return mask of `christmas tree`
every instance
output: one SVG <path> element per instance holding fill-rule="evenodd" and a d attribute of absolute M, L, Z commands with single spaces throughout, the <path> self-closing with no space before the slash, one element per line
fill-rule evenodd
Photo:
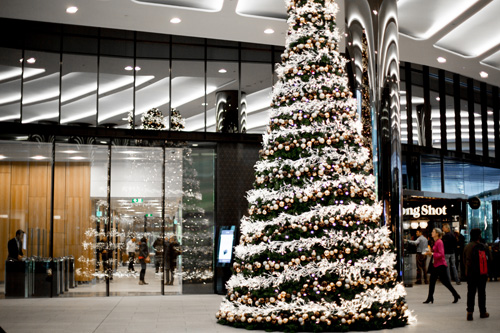
<path fill-rule="evenodd" d="M 340 34 L 335 21 L 338 5 L 331 0 L 286 0 L 289 30 L 281 65 L 276 68 L 279 81 L 274 87 L 271 117 L 260 158 L 256 165 L 254 189 L 248 192 L 249 217 L 242 217 L 240 243 L 235 249 L 234 273 L 226 285 L 228 292 L 216 316 L 220 323 L 250 329 L 294 331 L 330 331 L 369 330 L 405 326 L 408 320 L 408 312 L 404 297 L 406 293 L 403 286 L 397 282 L 397 272 L 394 268 L 396 257 L 388 228 L 380 226 L 382 208 L 376 197 L 372 163 L 369 150 L 362 135 L 362 125 L 356 110 L 356 104 L 348 87 L 348 79 L 345 72 L 346 60 L 338 52 Z"/>
<path fill-rule="evenodd" d="M 142 127 L 143 129 L 152 130 L 166 130 L 166 126 L 164 122 L 164 117 L 161 111 L 160 110 L 156 108 L 152 108 L 143 114 L 141 118 L 142 123 Z"/>
<path fill-rule="evenodd" d="M 213 281 L 213 225 L 205 214 L 205 210 L 201 207 L 202 201 L 202 196 L 197 172 L 193 165 L 192 150 L 186 147 L 183 151 L 183 196 L 182 200 L 183 222 L 183 259 L 182 261 L 183 283 L 205 284 Z"/>
<path fill-rule="evenodd" d="M 171 125 L 170 129 L 173 131 L 182 131 L 185 127 L 185 121 L 182 117 L 180 113 L 177 109 L 173 108 L 172 107 L 171 118 L 171 122 L 170 120 Z"/>

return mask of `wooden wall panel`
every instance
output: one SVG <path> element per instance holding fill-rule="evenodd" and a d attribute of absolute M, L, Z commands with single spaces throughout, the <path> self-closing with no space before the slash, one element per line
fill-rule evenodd
<path fill-rule="evenodd" d="M 47 192 L 47 189 L 50 183 L 51 174 L 50 169 L 50 164 L 45 162 L 38 162 L 34 163 L 30 163 L 29 168 L 29 183 L 30 187 L 29 196 L 32 197 L 50 197 L 50 192 Z"/>
<path fill-rule="evenodd" d="M 9 162 L 0 162 L 0 173 L 11 173 L 11 163 Z"/>
<path fill-rule="evenodd" d="M 11 174 L 9 173 L 0 173 L 0 216 L 5 215 L 9 215 L 11 195 L 10 193 L 11 181 Z"/>
<path fill-rule="evenodd" d="M 29 185 L 29 168 L 27 163 L 23 162 L 12 162 L 12 185 Z"/>
<path fill-rule="evenodd" d="M 29 204 L 28 206 L 29 198 L 28 200 L 29 185 L 17 185 L 12 184 L 11 187 L 11 198 L 10 207 L 9 224 L 9 228 L 12 232 L 12 230 L 22 229 L 27 232 L 29 218 L 28 218 Z M 11 178 L 14 180 L 14 177 Z"/>

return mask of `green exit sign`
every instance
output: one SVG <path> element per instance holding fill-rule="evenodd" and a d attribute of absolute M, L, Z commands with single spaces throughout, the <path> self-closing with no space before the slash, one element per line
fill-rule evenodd
<path fill-rule="evenodd" d="M 145 214 L 145 217 L 153 217 L 153 214 Z"/>
<path fill-rule="evenodd" d="M 132 203 L 143 203 L 143 199 L 141 198 L 133 198 L 132 201 Z"/>

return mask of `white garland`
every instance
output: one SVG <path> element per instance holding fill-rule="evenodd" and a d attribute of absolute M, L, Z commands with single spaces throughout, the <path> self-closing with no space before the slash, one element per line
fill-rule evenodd
<path fill-rule="evenodd" d="M 298 298 L 290 302 L 277 301 L 275 304 L 270 304 L 259 307 L 245 305 L 228 301 L 227 299 L 223 301 L 220 308 L 221 312 L 228 312 L 236 316 L 247 315 L 251 313 L 253 317 L 260 316 L 264 317 L 269 315 L 287 311 L 300 315 L 312 312 L 318 312 L 322 313 L 326 316 L 333 315 L 343 316 L 350 313 L 356 314 L 361 312 L 366 309 L 370 309 L 374 303 L 382 303 L 389 302 L 393 303 L 402 297 L 406 296 L 406 292 L 403 285 L 399 284 L 394 288 L 390 290 L 377 287 L 365 291 L 357 295 L 351 300 L 342 300 L 338 306 L 336 303 L 306 301 L 302 298 Z"/>

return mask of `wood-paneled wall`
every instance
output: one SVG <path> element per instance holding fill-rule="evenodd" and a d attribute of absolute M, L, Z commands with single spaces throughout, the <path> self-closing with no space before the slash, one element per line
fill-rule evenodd
<path fill-rule="evenodd" d="M 5 260 L 7 256 L 7 241 L 15 236 L 16 229 L 23 229 L 27 234 L 27 249 L 25 256 L 49 256 L 49 250 L 51 199 L 51 164 L 46 162 L 0 162 L 0 235 L 2 240 L 0 248 L 0 281 L 3 281 L 5 274 Z M 93 253 L 92 249 L 84 250 L 82 243 L 86 240 L 85 233 L 92 226 L 91 217 L 91 200 L 90 196 L 91 172 L 89 163 L 56 163 L 54 187 L 54 257 L 67 256 L 71 255 L 75 257 L 75 268 L 85 270 L 89 267 L 77 260 L 81 257 L 93 259 Z M 77 281 L 86 281 L 91 279 L 85 273 L 76 277 Z"/>

